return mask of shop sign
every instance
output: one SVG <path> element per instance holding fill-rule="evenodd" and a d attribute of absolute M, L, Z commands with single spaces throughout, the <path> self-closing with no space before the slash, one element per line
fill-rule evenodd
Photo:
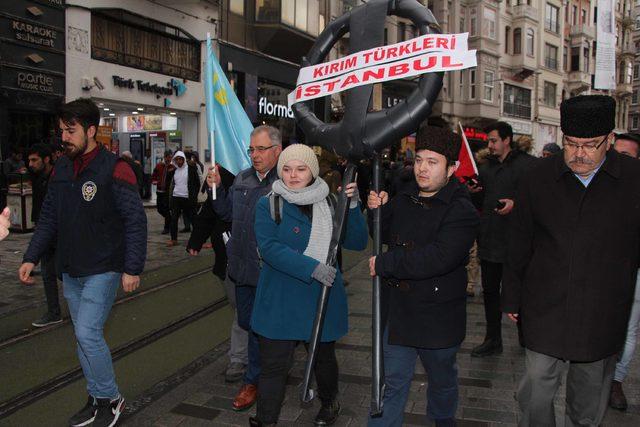
<path fill-rule="evenodd" d="M 3 88 L 18 89 L 26 91 L 35 92 L 42 94 L 57 95 L 64 95 L 64 77 L 42 72 L 33 71 L 21 68 L 5 66 L 2 70 L 0 76 Z"/>
<path fill-rule="evenodd" d="M 474 139 L 484 141 L 488 140 L 487 139 L 487 134 L 475 128 L 471 127 L 465 127 L 464 130 L 464 134 L 467 139 Z"/>
<path fill-rule="evenodd" d="M 61 49 L 62 47 L 56 45 L 59 38 L 59 31 L 50 27 L 39 24 L 25 22 L 17 19 L 11 19 L 9 23 L 9 27 L 14 39 L 31 44 L 44 47 Z"/>
<path fill-rule="evenodd" d="M 258 105 L 258 110 L 259 114 L 276 117 L 289 118 L 293 119 L 294 117 L 292 110 L 287 105 L 275 103 L 270 102 L 266 97 L 260 97 Z"/>
<path fill-rule="evenodd" d="M 175 79 L 169 80 L 164 86 L 156 83 L 147 82 L 140 80 L 126 79 L 120 76 L 114 75 L 112 77 L 114 86 L 126 89 L 136 89 L 141 92 L 146 92 L 158 95 L 171 96 L 171 95 L 180 96 L 186 91 L 186 86 L 181 82 Z"/>

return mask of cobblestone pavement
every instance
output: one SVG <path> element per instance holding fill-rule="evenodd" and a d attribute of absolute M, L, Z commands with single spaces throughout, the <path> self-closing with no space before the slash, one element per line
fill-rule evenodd
<path fill-rule="evenodd" d="M 221 426 L 225 425 L 248 426 L 248 417 L 255 414 L 255 407 L 244 413 L 231 411 L 231 403 L 239 384 L 225 384 L 223 374 L 227 360 L 227 342 L 142 395 L 129 400 L 125 424 L 129 426 Z M 514 394 L 524 366 L 524 351 L 518 346 L 516 327 L 504 321 L 504 353 L 499 356 L 477 359 L 470 357 L 470 350 L 483 340 L 485 324 L 481 296 L 476 296 L 468 302 L 467 337 L 458 356 L 460 391 L 460 404 L 457 412 L 458 426 L 471 426 L 515 425 L 519 419 Z M 348 288 L 350 311 L 350 333 L 336 345 L 340 369 L 340 398 L 342 410 L 337 426 L 361 426 L 366 424 L 370 398 L 371 335 L 370 331 L 371 294 L 365 259 L 344 275 L 351 282 Z M 299 345 L 294 366 L 289 377 L 286 397 L 282 410 L 279 426 L 311 425 L 319 407 L 318 401 L 308 405 L 300 404 L 298 388 L 304 368 L 305 352 Z M 640 426 L 640 389 L 637 356 L 624 387 L 631 407 L 624 413 L 608 409 L 604 426 Z M 405 412 L 404 425 L 430 425 L 426 415 L 426 375 L 418 362 Z M 558 425 L 562 427 L 564 388 L 556 399 Z"/>
<path fill-rule="evenodd" d="M 4 241 L 0 242 L 0 323 L 5 315 L 29 308 L 45 305 L 45 299 L 41 276 L 35 276 L 36 284 L 32 286 L 22 286 L 17 277 L 17 272 L 23 257 L 33 233 L 12 233 Z M 180 233 L 178 238 L 182 245 L 170 248 L 165 247 L 168 236 L 161 234 L 163 223 L 154 206 L 146 208 L 148 224 L 148 231 L 147 260 L 145 266 L 145 271 L 150 271 L 170 263 L 178 263 L 190 257 L 184 249 L 189 233 Z M 182 220 L 179 227 L 183 227 Z"/>

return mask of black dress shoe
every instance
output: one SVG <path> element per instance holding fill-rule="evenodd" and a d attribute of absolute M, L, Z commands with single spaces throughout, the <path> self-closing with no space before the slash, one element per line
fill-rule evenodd
<path fill-rule="evenodd" d="M 472 350 L 471 355 L 473 357 L 484 357 L 502 353 L 503 351 L 502 341 L 498 339 L 486 339 L 481 345 L 477 346 Z"/>
<path fill-rule="evenodd" d="M 265 424 L 263 423 L 255 417 L 250 417 L 249 420 L 249 426 L 252 427 L 265 427 L 274 426 L 277 424 Z"/>
<path fill-rule="evenodd" d="M 340 411 L 340 405 L 336 398 L 329 402 L 322 402 L 322 405 L 314 421 L 314 425 L 319 426 L 327 426 L 331 425 L 335 423 L 339 415 Z"/>

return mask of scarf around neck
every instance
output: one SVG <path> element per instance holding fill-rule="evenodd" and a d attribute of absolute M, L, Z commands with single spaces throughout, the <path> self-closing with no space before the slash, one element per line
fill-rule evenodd
<path fill-rule="evenodd" d="M 313 183 L 306 187 L 301 189 L 289 189 L 280 178 L 272 184 L 272 191 L 280 196 L 290 203 L 299 206 L 312 205 L 312 222 L 308 245 L 304 252 L 305 255 L 317 260 L 322 263 L 326 263 L 333 229 L 333 221 L 330 208 L 326 199 L 329 194 L 329 188 L 325 181 L 318 177 Z"/>

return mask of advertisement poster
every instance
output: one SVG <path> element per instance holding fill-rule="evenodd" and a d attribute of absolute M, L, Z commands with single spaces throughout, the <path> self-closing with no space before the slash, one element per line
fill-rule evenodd
<path fill-rule="evenodd" d="M 130 132 L 140 131 L 144 130 L 145 116 L 135 115 L 133 116 L 128 116 L 127 119 L 127 131 Z"/>
<path fill-rule="evenodd" d="M 112 126 L 99 126 L 96 136 L 96 141 L 104 146 L 108 150 L 112 149 L 111 148 Z"/>
<path fill-rule="evenodd" d="M 161 130 L 162 128 L 162 116 L 158 115 L 144 115 L 146 116 L 141 116 L 144 118 L 143 123 L 143 130 L 150 130 L 148 131 L 157 130 Z"/>

